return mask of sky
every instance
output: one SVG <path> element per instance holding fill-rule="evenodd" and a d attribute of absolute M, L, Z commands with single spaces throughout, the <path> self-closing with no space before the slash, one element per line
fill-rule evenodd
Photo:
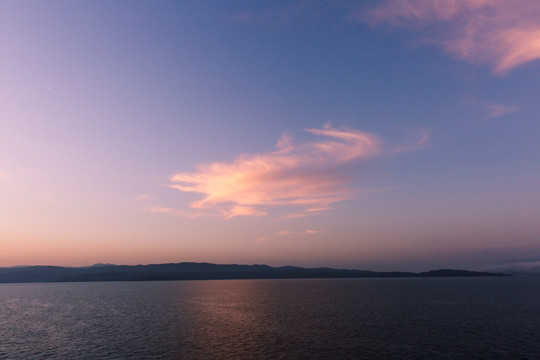
<path fill-rule="evenodd" d="M 534 0 L 501 0 L 229 1 L 15 1 L 0 1 L 0 266 L 45 264 L 80 266 L 96 263 L 139 264 L 191 261 L 413 271 L 441 268 L 483 269 L 538 268 L 540 259 L 540 2 Z"/>

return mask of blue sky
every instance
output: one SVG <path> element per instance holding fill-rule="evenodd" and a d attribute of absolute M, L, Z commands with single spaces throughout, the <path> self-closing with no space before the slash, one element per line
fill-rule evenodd
<path fill-rule="evenodd" d="M 0 6 L 0 240 L 4 249 L 0 265 L 35 264 L 85 265 L 95 262 L 134 263 L 193 261 L 284 264 L 399 270 L 421 270 L 437 267 L 495 268 L 539 261 L 540 167 L 538 82 L 540 73 L 540 8 L 535 1 L 519 0 L 511 7 L 504 1 L 457 1 L 445 3 L 412 0 L 404 1 L 326 2 L 169 1 L 69 2 L 5 1 Z"/>

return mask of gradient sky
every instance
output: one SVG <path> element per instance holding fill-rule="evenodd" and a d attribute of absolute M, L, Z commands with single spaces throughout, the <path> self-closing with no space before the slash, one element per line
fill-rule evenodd
<path fill-rule="evenodd" d="M 0 266 L 28 264 L 87 265 L 98 262 L 129 264 L 193 261 L 228 263 L 341 267 L 378 270 L 425 270 L 436 268 L 490 269 L 540 264 L 540 3 L 536 0 L 451 0 L 313 1 L 19 1 L 0 1 Z"/>

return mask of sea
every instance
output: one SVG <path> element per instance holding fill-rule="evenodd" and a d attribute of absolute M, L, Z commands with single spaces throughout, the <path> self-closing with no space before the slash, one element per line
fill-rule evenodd
<path fill-rule="evenodd" d="M 199 281 L 0 284 L 0 359 L 540 359 L 540 277 L 513 277 L 449 278 L 241 280 Z"/>

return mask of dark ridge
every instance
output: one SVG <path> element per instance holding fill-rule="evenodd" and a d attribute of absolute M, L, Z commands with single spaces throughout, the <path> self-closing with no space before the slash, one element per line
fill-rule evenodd
<path fill-rule="evenodd" d="M 449 269 L 442 269 L 438 270 L 433 270 L 426 272 L 419 273 L 419 276 L 424 277 L 453 277 L 474 276 L 508 276 L 505 274 L 499 273 L 481 272 L 461 270 Z"/>
<path fill-rule="evenodd" d="M 213 280 L 236 279 L 280 279 L 303 278 L 393 278 L 416 277 L 467 277 L 490 276 L 510 276 L 505 274 L 448 269 L 434 270 L 419 273 L 407 272 L 377 272 L 365 270 L 334 269 L 325 267 L 317 268 L 304 268 L 292 266 L 276 267 L 265 265 L 225 265 L 206 263 L 182 262 L 184 263 L 176 263 L 141 265 L 121 265 L 101 264 L 85 267 L 35 266 L 0 268 L 0 283 L 60 282 L 118 281 L 145 281 L 168 280 Z"/>

